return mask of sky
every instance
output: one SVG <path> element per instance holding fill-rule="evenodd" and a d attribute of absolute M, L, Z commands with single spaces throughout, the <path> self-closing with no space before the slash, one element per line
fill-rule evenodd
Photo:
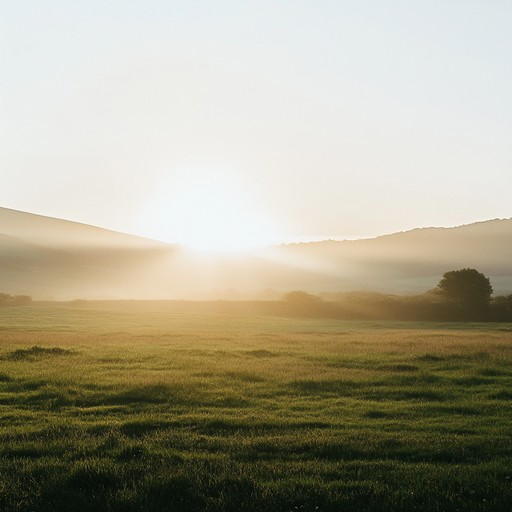
<path fill-rule="evenodd" d="M 358 238 L 429 226 L 454 226 L 481 220 L 512 217 L 512 3 L 508 0 L 325 0 L 191 1 L 155 0 L 48 0 L 0 1 L 0 206 L 68 219 L 171 242 L 218 248 L 326 238 Z"/>

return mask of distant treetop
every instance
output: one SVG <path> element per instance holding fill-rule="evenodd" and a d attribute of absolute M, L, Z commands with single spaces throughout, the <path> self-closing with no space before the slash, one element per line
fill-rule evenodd
<path fill-rule="evenodd" d="M 472 268 L 463 268 L 463 269 L 446 272 L 438 285 L 439 290 L 445 298 L 464 307 L 473 308 L 480 308 L 489 306 L 493 290 L 490 280 L 483 274 Z"/>

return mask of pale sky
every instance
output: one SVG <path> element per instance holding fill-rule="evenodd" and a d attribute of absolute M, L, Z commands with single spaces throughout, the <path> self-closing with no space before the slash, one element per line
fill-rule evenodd
<path fill-rule="evenodd" d="M 487 219 L 512 217 L 512 2 L 508 0 L 322 0 L 224 1 L 0 0 L 0 206 L 68 219 L 172 242 L 193 243 L 205 238 L 247 238 L 247 244 L 318 238 L 355 238 L 429 226 L 453 226 Z"/>

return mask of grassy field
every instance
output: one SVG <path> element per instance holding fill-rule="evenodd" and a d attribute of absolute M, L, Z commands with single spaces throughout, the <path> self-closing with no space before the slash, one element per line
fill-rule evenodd
<path fill-rule="evenodd" d="M 7 512 L 52 511 L 419 511 L 510 511 L 512 507 L 512 326 L 507 324 L 442 324 L 351 322 L 230 315 L 177 313 L 167 304 L 89 303 L 0 309 L 0 510 Z"/>

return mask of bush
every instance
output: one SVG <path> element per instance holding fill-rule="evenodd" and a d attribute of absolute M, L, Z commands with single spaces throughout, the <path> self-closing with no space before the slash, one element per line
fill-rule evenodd
<path fill-rule="evenodd" d="M 21 295 L 13 296 L 9 294 L 4 293 L 0 293 L 0 306 L 22 306 L 29 305 L 32 301 L 32 297 L 25 295 Z"/>

